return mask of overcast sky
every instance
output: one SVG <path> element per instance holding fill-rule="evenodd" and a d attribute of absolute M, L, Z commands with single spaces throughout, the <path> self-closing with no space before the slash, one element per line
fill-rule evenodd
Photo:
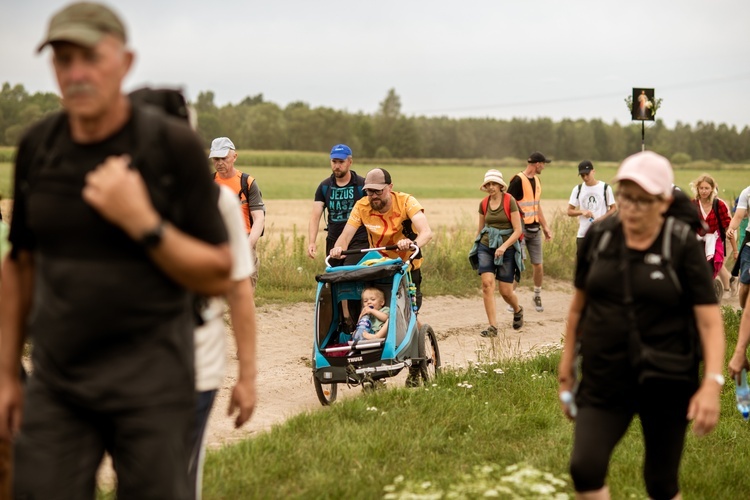
<path fill-rule="evenodd" d="M 282 106 L 294 101 L 352 111 L 375 112 L 390 88 L 396 88 L 406 115 L 514 118 L 595 118 L 629 124 L 630 116 L 623 100 L 634 87 L 652 87 L 664 101 L 658 115 L 670 128 L 678 121 L 695 125 L 699 121 L 750 127 L 750 0 L 511 0 L 412 0 L 343 1 L 323 0 L 129 0 L 109 3 L 124 19 L 138 60 L 126 84 L 128 90 L 145 84 L 182 86 L 191 100 L 204 90 L 214 90 L 217 104 L 234 103 L 257 93 Z M 22 83 L 29 91 L 56 91 L 46 52 L 38 57 L 34 51 L 44 34 L 51 14 L 69 2 L 61 0 L 3 0 L 0 36 L 0 82 Z"/>

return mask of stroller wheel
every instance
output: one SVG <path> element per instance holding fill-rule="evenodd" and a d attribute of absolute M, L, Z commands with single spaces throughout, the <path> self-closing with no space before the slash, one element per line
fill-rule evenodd
<path fill-rule="evenodd" d="M 313 377 L 316 393 L 317 396 L 320 402 L 323 406 L 327 406 L 332 404 L 336 400 L 337 396 L 337 383 L 323 384 L 316 378 L 318 377 Z"/>
<path fill-rule="evenodd" d="M 416 387 L 427 383 L 435 378 L 439 372 L 441 364 L 439 351 L 437 337 L 430 325 L 425 324 L 419 329 L 418 342 L 418 351 L 419 361 L 409 368 L 409 374 L 406 381 L 406 387 Z"/>

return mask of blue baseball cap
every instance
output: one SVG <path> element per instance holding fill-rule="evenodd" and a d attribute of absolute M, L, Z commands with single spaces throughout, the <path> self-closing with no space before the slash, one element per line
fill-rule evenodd
<path fill-rule="evenodd" d="M 336 159 L 345 160 L 352 155 L 352 150 L 347 145 L 343 144 L 336 144 L 332 149 L 330 155 L 330 159 Z"/>

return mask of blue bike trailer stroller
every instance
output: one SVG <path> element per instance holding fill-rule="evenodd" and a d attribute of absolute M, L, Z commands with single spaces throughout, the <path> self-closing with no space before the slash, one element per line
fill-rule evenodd
<path fill-rule="evenodd" d="M 337 384 L 360 385 L 366 390 L 371 389 L 382 379 L 395 376 L 405 368 L 409 369 L 408 386 L 424 384 L 436 375 L 440 367 L 440 357 L 436 335 L 430 326 L 418 323 L 416 311 L 416 292 L 408 271 L 420 248 L 412 244 L 413 254 L 406 260 L 385 258 L 377 251 L 398 249 L 394 246 L 343 251 L 343 255 L 361 253 L 365 254 L 357 265 L 350 266 L 330 267 L 326 258 L 326 272 L 316 276 L 317 284 L 312 361 L 313 378 L 317 395 L 322 405 L 330 405 L 337 397 Z M 372 286 L 381 290 L 390 309 L 386 338 L 345 342 L 351 332 L 341 331 L 343 310 L 341 301 L 359 301 L 363 290 Z"/>

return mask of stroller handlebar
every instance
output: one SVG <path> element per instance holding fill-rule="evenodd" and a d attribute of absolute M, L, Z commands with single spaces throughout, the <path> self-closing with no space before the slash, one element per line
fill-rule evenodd
<path fill-rule="evenodd" d="M 341 252 L 342 256 L 348 255 L 363 254 L 367 253 L 371 251 L 387 251 L 398 250 L 398 245 L 389 245 L 380 247 L 366 248 L 349 250 L 345 250 Z M 419 252 L 419 248 L 413 241 L 410 247 L 413 251 L 409 257 L 407 262 L 412 262 Z M 329 254 L 325 260 L 326 267 L 330 267 L 329 260 L 331 258 Z"/>

